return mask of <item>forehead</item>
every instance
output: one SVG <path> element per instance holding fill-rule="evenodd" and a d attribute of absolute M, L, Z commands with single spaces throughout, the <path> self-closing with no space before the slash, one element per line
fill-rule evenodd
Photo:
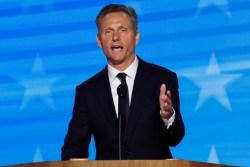
<path fill-rule="evenodd" d="M 110 13 L 104 16 L 102 20 L 102 25 L 105 26 L 112 24 L 119 23 L 132 24 L 131 18 L 125 13 L 123 12 L 113 12 L 115 13 Z"/>

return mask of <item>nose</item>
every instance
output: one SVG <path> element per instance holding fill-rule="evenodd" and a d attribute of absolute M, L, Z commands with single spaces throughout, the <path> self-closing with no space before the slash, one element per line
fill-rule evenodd
<path fill-rule="evenodd" d="M 114 32 L 113 35 L 113 41 L 119 41 L 120 40 L 119 33 L 118 32 Z"/>

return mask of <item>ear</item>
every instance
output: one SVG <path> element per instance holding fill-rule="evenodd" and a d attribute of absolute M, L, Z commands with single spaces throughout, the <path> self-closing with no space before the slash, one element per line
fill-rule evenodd
<path fill-rule="evenodd" d="M 138 30 L 136 33 L 136 46 L 139 42 L 140 38 L 140 32 Z"/>
<path fill-rule="evenodd" d="M 96 37 L 97 43 L 100 48 L 102 48 L 101 40 L 99 34 L 97 34 Z"/>

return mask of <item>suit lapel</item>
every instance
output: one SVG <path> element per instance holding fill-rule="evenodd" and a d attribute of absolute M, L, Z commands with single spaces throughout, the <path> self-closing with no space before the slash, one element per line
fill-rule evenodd
<path fill-rule="evenodd" d="M 146 74 L 144 72 L 144 68 L 145 62 L 143 62 L 139 57 L 139 63 L 137 71 L 133 88 L 131 103 L 129 111 L 129 117 L 127 127 L 127 135 L 128 143 L 133 134 L 136 124 L 139 122 L 138 119 L 139 118 L 142 111 L 141 107 L 142 107 L 141 105 L 145 103 L 143 103 L 145 96 L 146 98 L 145 90 L 149 89 L 146 87 L 148 86 L 145 82 L 147 78 Z"/>
<path fill-rule="evenodd" d="M 105 67 L 99 74 L 99 78 L 98 76 L 96 84 L 95 88 L 97 88 L 94 90 L 97 97 L 98 101 L 97 105 L 100 105 L 100 109 L 104 112 L 104 115 L 108 121 L 115 132 L 117 132 L 117 118 L 113 100 L 112 96 L 111 91 L 110 85 L 108 77 L 107 67 Z"/>

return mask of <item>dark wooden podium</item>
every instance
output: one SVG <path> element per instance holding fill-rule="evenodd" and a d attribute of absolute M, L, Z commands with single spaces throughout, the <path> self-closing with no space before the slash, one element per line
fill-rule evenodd
<path fill-rule="evenodd" d="M 92 161 L 86 160 L 66 161 L 45 162 L 31 163 L 25 164 L 11 165 L 5 167 L 231 167 L 233 166 L 226 165 L 214 164 L 210 163 L 198 162 L 182 160 L 176 159 L 178 160 L 172 159 L 174 160 L 100 160 Z"/>

